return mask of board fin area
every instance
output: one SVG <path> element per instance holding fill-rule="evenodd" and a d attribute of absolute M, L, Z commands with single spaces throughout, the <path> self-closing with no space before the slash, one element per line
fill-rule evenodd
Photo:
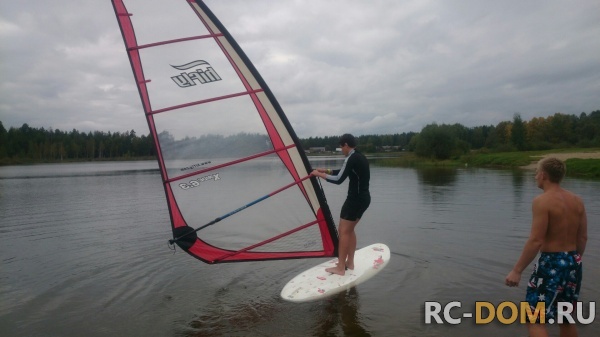
<path fill-rule="evenodd" d="M 297 303 L 314 301 L 327 298 L 363 283 L 384 269 L 390 259 L 390 251 L 387 245 L 380 243 L 376 243 L 360 249 L 355 252 L 354 262 L 355 266 L 354 270 L 347 270 L 344 276 L 333 274 L 325 271 L 326 268 L 333 267 L 337 262 L 337 258 L 332 259 L 311 268 L 299 274 L 288 282 L 281 291 L 281 296 L 284 300 Z"/>

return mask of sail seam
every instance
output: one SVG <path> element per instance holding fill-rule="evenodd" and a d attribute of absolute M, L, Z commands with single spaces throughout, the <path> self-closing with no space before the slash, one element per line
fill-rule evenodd
<path fill-rule="evenodd" d="M 251 95 L 260 92 L 265 91 L 262 89 L 255 89 L 255 90 L 236 93 L 234 94 L 226 95 L 212 98 L 193 102 L 155 110 L 146 112 L 147 115 L 152 115 L 164 112 L 178 109 L 192 106 L 202 104 L 208 103 L 221 100 L 237 97 L 247 95 Z"/>
<path fill-rule="evenodd" d="M 127 48 L 128 51 L 132 51 L 147 48 L 175 43 L 201 39 L 212 38 L 216 38 L 224 35 L 220 33 L 215 33 L 217 34 L 210 34 L 190 37 L 178 39 L 168 40 L 154 43 L 136 46 Z"/>
<path fill-rule="evenodd" d="M 318 223 L 318 220 L 314 220 L 304 225 L 298 227 L 274 237 L 261 242 L 242 249 L 237 251 L 226 254 L 214 259 L 214 262 L 217 262 L 238 254 L 246 252 L 253 249 L 267 244 L 279 239 L 290 235 L 304 229 L 309 227 Z"/>
<path fill-rule="evenodd" d="M 246 161 L 276 153 L 287 150 L 296 146 L 294 143 L 285 147 L 271 150 L 260 153 L 233 161 L 205 169 L 170 179 L 165 180 L 165 183 L 170 183 L 204 173 L 229 166 L 241 163 Z"/>

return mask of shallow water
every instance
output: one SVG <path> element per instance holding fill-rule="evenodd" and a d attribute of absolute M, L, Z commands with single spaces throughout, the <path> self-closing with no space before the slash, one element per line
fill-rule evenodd
<path fill-rule="evenodd" d="M 521 301 L 524 296 L 524 279 L 518 289 L 503 286 L 504 278 L 516 260 L 529 233 L 531 199 L 539 193 L 530 171 L 471 169 L 412 169 L 372 167 L 371 189 L 374 200 L 357 228 L 359 247 L 382 241 L 392 249 L 392 258 L 386 269 L 372 279 L 349 292 L 328 300 L 303 304 L 288 303 L 279 298 L 279 292 L 289 279 L 321 260 L 302 260 L 206 265 L 178 250 L 174 252 L 166 244 L 171 235 L 164 195 L 156 163 L 152 162 L 88 163 L 0 167 L 0 334 L 7 336 L 406 336 L 510 336 L 527 335 L 522 325 L 476 324 L 466 317 L 459 325 L 424 324 L 425 301 L 449 302 L 462 300 L 462 307 L 451 311 L 454 318 L 473 311 L 475 301 Z M 588 213 L 589 239 L 584 261 L 584 277 L 581 299 L 585 304 L 600 299 L 599 271 L 600 255 L 600 182 L 568 178 L 563 185 L 584 198 Z M 323 183 L 330 206 L 336 219 L 346 192 L 346 187 Z M 580 336 L 596 336 L 600 320 L 580 328 Z M 315 166 L 336 166 L 340 161 L 319 159 Z"/>

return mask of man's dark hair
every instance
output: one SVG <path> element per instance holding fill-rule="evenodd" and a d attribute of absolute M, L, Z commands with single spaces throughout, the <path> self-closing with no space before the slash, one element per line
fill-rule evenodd
<path fill-rule="evenodd" d="M 355 137 L 351 134 L 345 134 L 341 136 L 339 141 L 339 145 L 342 146 L 345 144 L 352 148 L 356 147 L 356 141 Z"/>

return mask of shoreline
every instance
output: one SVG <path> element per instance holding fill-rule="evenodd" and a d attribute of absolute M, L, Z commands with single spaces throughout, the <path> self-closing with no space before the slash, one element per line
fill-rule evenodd
<path fill-rule="evenodd" d="M 556 153 L 552 153 L 541 155 L 534 155 L 530 156 L 533 162 L 520 168 L 534 171 L 537 167 L 537 163 L 541 160 L 548 157 L 555 157 L 563 161 L 574 158 L 581 159 L 600 159 L 600 151 L 595 152 L 574 152 Z"/>

